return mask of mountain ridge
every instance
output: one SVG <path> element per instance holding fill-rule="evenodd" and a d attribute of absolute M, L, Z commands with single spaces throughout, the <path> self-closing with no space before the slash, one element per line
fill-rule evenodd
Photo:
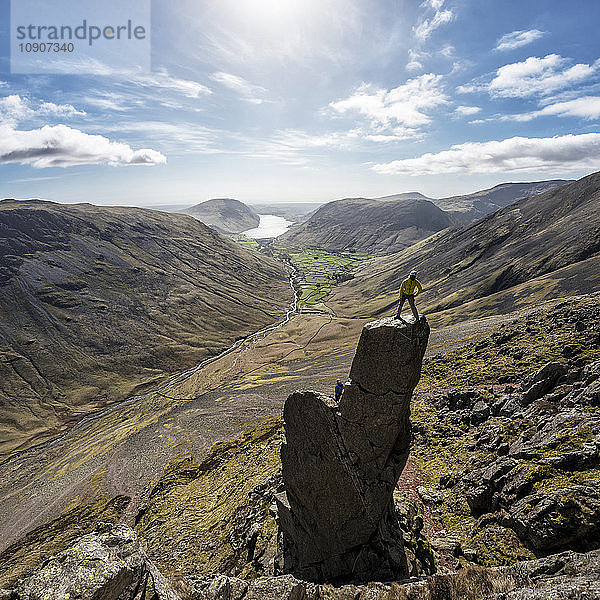
<path fill-rule="evenodd" d="M 597 255 L 600 248 L 600 217 L 599 213 L 600 185 L 600 173 L 595 173 L 575 182 L 535 196 L 530 196 L 486 216 L 464 227 L 441 231 L 401 252 L 371 261 L 360 268 L 354 280 L 346 282 L 336 291 L 335 298 L 351 315 L 354 302 L 369 302 L 374 315 L 393 303 L 401 281 L 409 271 L 415 268 L 419 271 L 426 290 L 421 300 L 422 306 L 430 312 L 442 311 L 510 288 Z"/>
<path fill-rule="evenodd" d="M 351 249 L 370 252 L 392 252 L 406 247 L 452 224 L 450 216 L 428 200 L 412 199 L 403 199 L 384 202 L 365 198 L 346 198 L 328 203 L 318 209 L 307 221 L 293 227 L 277 239 L 277 245 L 311 248 L 320 248 L 330 251 L 341 251 Z"/>

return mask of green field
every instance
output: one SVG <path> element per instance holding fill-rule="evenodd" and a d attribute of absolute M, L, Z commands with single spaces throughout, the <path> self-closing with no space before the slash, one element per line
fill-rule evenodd
<path fill-rule="evenodd" d="M 233 240 L 240 244 L 244 248 L 252 250 L 259 250 L 259 245 L 257 241 L 242 234 L 236 234 L 230 236 Z"/>
<path fill-rule="evenodd" d="M 322 250 L 308 250 L 289 254 L 290 261 L 297 268 L 296 285 L 300 291 L 299 308 L 315 308 L 326 300 L 333 286 L 352 277 L 351 273 L 361 262 L 373 256 L 365 252 L 352 252 L 348 251 L 337 253 L 333 253 Z"/>

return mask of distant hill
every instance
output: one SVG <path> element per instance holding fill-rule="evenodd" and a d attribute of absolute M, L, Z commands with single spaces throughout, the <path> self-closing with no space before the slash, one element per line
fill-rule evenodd
<path fill-rule="evenodd" d="M 189 216 L 134 208 L 58 204 L 50 202 L 2 200 L 0 210 L 0 455 L 60 431 L 68 424 L 95 409 L 164 380 L 166 376 L 192 366 L 230 345 L 234 340 L 281 318 L 291 298 L 286 269 L 273 259 L 248 251 Z"/>
<path fill-rule="evenodd" d="M 358 198 L 348 198 L 328 203 L 321 207 L 305 222 L 295 226 L 277 239 L 279 244 L 287 246 L 307 248 L 319 248 L 331 251 L 340 251 L 350 249 L 371 252 L 392 252 L 400 250 L 452 224 L 451 218 L 443 211 L 427 200 L 415 199 L 400 199 L 383 202 L 374 199 Z"/>
<path fill-rule="evenodd" d="M 365 263 L 352 280 L 338 287 L 332 303 L 337 303 L 339 314 L 376 314 L 393 310 L 400 282 L 412 268 L 418 269 L 425 289 L 420 304 L 429 314 L 472 303 L 482 313 L 504 312 L 518 307 L 567 294 L 582 293 L 600 289 L 598 274 L 600 264 L 600 172 L 542 194 L 528 197 L 495 212 L 464 228 L 443 231 L 399 253 Z"/>
<path fill-rule="evenodd" d="M 281 217 L 293 222 L 301 222 L 309 218 L 324 203 L 312 203 L 291 202 L 287 203 L 270 203 L 252 204 L 251 206 L 258 214 L 269 214 Z"/>
<path fill-rule="evenodd" d="M 239 233 L 257 227 L 260 221 L 260 217 L 255 210 L 238 200 L 227 198 L 221 199 L 211 199 L 189 208 L 178 211 L 190 215 L 221 233 L 232 234 Z"/>
<path fill-rule="evenodd" d="M 444 210 L 452 214 L 465 224 L 470 223 L 488 214 L 524 198 L 546 192 L 571 182 L 570 180 L 549 180 L 526 183 L 503 183 L 487 189 L 468 194 L 433 200 L 435 204 Z"/>
<path fill-rule="evenodd" d="M 409 200 L 413 199 L 422 200 L 428 200 L 436 203 L 436 200 L 428 197 L 419 192 L 406 192 L 380 197 L 375 199 L 379 201 L 386 202 L 398 200 Z"/>

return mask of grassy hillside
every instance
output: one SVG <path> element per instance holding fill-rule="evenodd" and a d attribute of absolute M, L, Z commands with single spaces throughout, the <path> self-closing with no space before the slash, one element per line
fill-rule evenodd
<path fill-rule="evenodd" d="M 463 317 L 515 309 L 515 301 L 524 300 L 533 303 L 555 295 L 568 295 L 597 290 L 600 284 L 597 274 L 598 254 L 600 250 L 600 172 L 546 193 L 527 198 L 498 211 L 463 229 L 443 231 L 395 255 L 375 259 L 362 265 L 353 279 L 339 286 L 330 302 L 341 315 L 374 314 L 390 310 L 397 298 L 397 291 L 402 280 L 411 269 L 418 268 L 425 290 L 420 301 L 421 308 L 432 314 L 472 303 L 478 304 L 479 312 L 475 309 Z M 495 299 L 487 308 L 485 301 Z"/>
<path fill-rule="evenodd" d="M 260 218 L 255 210 L 240 201 L 233 199 L 226 198 L 224 199 L 212 199 L 182 210 L 180 212 L 191 215 L 205 224 L 222 233 L 231 234 L 239 233 L 258 226 L 260 221 Z"/>
<path fill-rule="evenodd" d="M 437 200 L 432 200 L 437 206 L 450 213 L 463 223 L 468 224 L 486 215 L 526 197 L 546 192 L 571 182 L 570 180 L 551 180 L 546 181 L 519 183 L 503 183 L 488 189 L 479 191 L 469 194 L 454 196 Z"/>
<path fill-rule="evenodd" d="M 141 390 L 222 350 L 237 338 L 278 320 L 284 313 L 291 296 L 285 268 L 279 263 L 243 248 L 190 217 L 141 209 L 91 206 L 87 204 L 63 205 L 47 201 L 0 201 L 0 434 L 2 454 L 60 432 L 68 423 L 97 408 Z"/>
<path fill-rule="evenodd" d="M 292 228 L 277 239 L 276 245 L 304 249 L 316 248 L 336 252 L 351 250 L 365 251 L 370 253 L 398 251 L 430 235 L 447 227 L 452 223 L 450 217 L 430 201 L 412 198 L 391 200 L 384 202 L 362 198 L 340 200 L 328 203 L 315 212 L 307 221 Z"/>

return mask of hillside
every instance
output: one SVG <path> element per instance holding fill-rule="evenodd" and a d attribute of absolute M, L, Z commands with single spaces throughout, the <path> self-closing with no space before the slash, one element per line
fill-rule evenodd
<path fill-rule="evenodd" d="M 437 206 L 448 212 L 465 224 L 470 223 L 488 214 L 524 198 L 546 192 L 571 182 L 567 180 L 551 180 L 547 181 L 520 183 L 503 183 L 488 189 L 479 191 L 469 194 L 449 197 L 436 200 L 432 200 Z"/>
<path fill-rule="evenodd" d="M 355 278 L 339 287 L 333 297 L 333 303 L 341 314 L 376 314 L 390 310 L 396 301 L 398 286 L 409 270 L 418 268 L 425 291 L 420 302 L 421 308 L 430 313 L 464 305 L 472 301 L 504 295 L 503 302 L 477 307 L 483 312 L 513 310 L 518 299 L 530 303 L 562 295 L 571 295 L 599 289 L 596 276 L 600 246 L 600 173 L 595 173 L 571 184 L 519 201 L 459 230 L 443 231 L 402 252 L 366 263 L 355 273 Z M 586 259 L 590 261 L 579 271 L 576 266 Z M 556 278 L 551 277 L 562 269 L 563 273 Z"/>
<path fill-rule="evenodd" d="M 293 222 L 301 222 L 306 220 L 324 203 L 307 203 L 293 202 L 287 203 L 270 203 L 252 204 L 250 207 L 260 214 L 268 214 L 281 217 Z"/>
<path fill-rule="evenodd" d="M 234 340 L 282 317 L 291 295 L 284 266 L 237 245 L 191 217 L 141 209 L 93 206 L 88 204 L 63 205 L 50 202 L 4 200 L 0 202 L 0 408 L 1 454 L 61 431 L 67 424 L 96 409 L 165 379 L 167 375 L 192 366 L 230 345 Z"/>
<path fill-rule="evenodd" d="M 450 225 L 452 220 L 446 213 L 427 200 L 413 199 L 401 199 L 384 202 L 362 198 L 349 198 L 331 202 L 318 209 L 307 221 L 292 228 L 285 234 L 278 238 L 277 243 L 285 247 L 316 248 L 332 251 L 354 250 L 372 252 L 391 252 L 398 251 Z"/>
<path fill-rule="evenodd" d="M 386 202 L 398 200 L 409 200 L 413 199 L 422 200 L 428 200 L 434 203 L 438 202 L 434 199 L 428 197 L 419 192 L 407 192 L 403 193 L 395 194 L 376 198 L 375 199 L 379 201 Z"/>
<path fill-rule="evenodd" d="M 257 227 L 260 221 L 259 215 L 250 207 L 238 200 L 227 198 L 222 199 L 211 199 L 191 207 L 178 211 L 192 216 L 205 224 L 222 233 L 230 234 L 239 233 Z"/>

